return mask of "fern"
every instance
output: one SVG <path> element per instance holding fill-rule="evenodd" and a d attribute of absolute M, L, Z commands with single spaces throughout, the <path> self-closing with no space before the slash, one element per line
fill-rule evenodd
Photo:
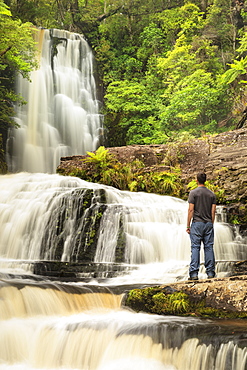
<path fill-rule="evenodd" d="M 110 155 L 108 151 L 104 146 L 100 146 L 96 151 L 95 153 L 93 152 L 87 152 L 88 157 L 87 157 L 84 159 L 83 160 L 88 163 L 92 163 L 102 168 L 104 168 L 108 166 L 111 159 L 111 153 Z"/>
<path fill-rule="evenodd" d="M 171 306 L 172 311 L 175 313 L 182 312 L 180 313 L 184 312 L 184 313 L 188 311 L 189 307 L 189 303 L 188 298 L 186 294 L 181 292 L 177 292 L 175 293 L 170 295 L 169 300 L 169 302 Z"/>

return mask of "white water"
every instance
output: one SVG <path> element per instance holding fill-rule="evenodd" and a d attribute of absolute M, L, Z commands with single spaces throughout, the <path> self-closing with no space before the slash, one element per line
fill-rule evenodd
<path fill-rule="evenodd" d="M 2 282 L 0 288 L 0 308 L 1 324 L 0 347 L 0 369 L 22 370 L 27 369 L 68 369 L 101 370 L 107 369 L 116 370 L 133 370 L 137 369 L 150 370 L 244 370 L 247 362 L 247 350 L 234 343 L 234 335 L 223 336 L 219 323 L 191 318 L 167 317 L 131 312 L 120 308 L 121 296 L 111 295 L 110 292 L 93 293 L 74 284 L 75 293 L 68 285 L 55 284 L 47 282 L 43 283 L 13 280 L 12 282 Z M 207 338 L 210 326 L 211 338 L 216 340 L 215 344 L 207 344 Z M 229 322 L 230 332 L 236 330 L 233 323 Z M 247 329 L 243 322 L 243 330 Z M 196 336 L 201 337 L 201 342 Z"/>
<path fill-rule="evenodd" d="M 0 348 L 0 369 L 17 370 L 51 369 L 114 370 L 134 370 L 138 368 L 145 370 L 245 370 L 247 355 L 246 347 L 241 348 L 235 342 L 235 334 L 221 338 L 220 324 L 212 325 L 211 332 L 215 342 L 211 344 L 208 338 L 208 326 L 213 323 L 187 318 L 165 317 L 131 312 L 121 308 L 121 295 L 111 294 L 111 286 L 125 284 L 166 284 L 187 278 L 190 255 L 189 239 L 185 231 L 187 203 L 178 199 L 150 194 L 122 192 L 112 188 L 86 182 L 76 178 L 55 175 L 20 173 L 0 177 L 0 317 L 1 321 Z M 99 189 L 105 190 L 107 205 L 101 221 L 95 257 L 95 261 L 113 263 L 119 230 L 119 219 L 121 218 L 127 245 L 124 255 L 125 261 L 121 265 L 127 268 L 118 272 L 115 278 L 109 278 L 99 284 L 95 279 L 87 283 L 65 284 L 32 280 L 33 264 L 42 254 L 42 244 L 43 234 L 52 227 L 63 204 L 62 200 L 67 199 L 66 205 L 69 209 L 64 225 L 64 250 L 62 256 L 66 255 L 69 262 L 74 246 L 73 236 L 76 232 L 76 217 L 81 203 L 71 195 L 80 188 L 93 189 L 94 193 L 93 202 L 87 205 L 97 210 L 101 200 Z M 235 241 L 228 225 L 216 222 L 216 242 L 215 249 L 217 257 L 222 260 L 235 259 L 242 255 L 245 245 Z M 197 339 L 205 329 L 205 341 Z M 105 286 L 110 288 L 103 291 L 96 290 Z M 202 267 L 200 277 L 206 277 Z M 226 275 L 228 270 L 223 270 L 222 276 Z M 234 324 L 231 333 L 235 333 Z M 26 273 L 28 278 L 22 279 Z M 83 210 L 87 215 L 88 209 Z"/>
<path fill-rule="evenodd" d="M 126 271 L 118 275 L 116 282 L 121 283 L 143 282 L 148 283 L 186 279 L 188 275 L 188 266 L 190 259 L 190 241 L 185 229 L 187 209 L 187 202 L 171 197 L 152 194 L 122 192 L 106 186 L 88 183 L 77 178 L 54 175 L 21 173 L 17 174 L 1 176 L 0 187 L 0 266 L 3 271 L 8 272 L 15 271 L 32 273 L 32 262 L 42 260 L 53 260 L 55 255 L 54 244 L 60 242 L 56 235 L 62 207 L 66 208 L 67 215 L 62 226 L 63 245 L 60 260 L 70 262 L 74 257 L 75 241 L 78 231 L 83 232 L 89 210 L 94 209 L 90 217 L 96 217 L 99 210 L 103 213 L 98 230 L 98 238 L 94 262 L 99 263 L 112 263 L 116 262 L 115 258 L 119 235 L 121 231 L 126 244 L 123 250 L 123 262 L 126 266 Z M 244 256 L 245 244 L 234 240 L 231 230 L 226 223 L 216 223 L 215 228 L 216 237 L 215 244 L 216 259 L 220 261 L 228 261 L 241 260 Z M 94 189 L 94 199 L 83 212 L 79 225 L 76 215 L 82 206 L 81 197 L 73 195 L 75 190 L 82 189 Z M 105 211 L 100 210 L 101 199 L 99 195 L 100 188 L 105 191 L 107 203 Z M 201 277 L 206 277 L 202 267 Z M 121 217 L 122 230 L 119 222 Z M 68 199 L 65 206 L 64 199 Z"/>
<path fill-rule="evenodd" d="M 239 330 L 236 322 L 227 322 L 228 334 L 224 335 L 222 322 L 214 322 L 190 318 L 167 317 L 137 313 L 121 308 L 122 295 L 112 294 L 115 285 L 124 289 L 125 284 L 168 284 L 172 282 L 187 279 L 190 256 L 190 242 L 185 230 L 187 203 L 176 198 L 147 194 L 122 192 L 115 189 L 85 182 L 77 178 L 63 177 L 36 172 L 54 173 L 61 156 L 84 153 L 97 147 L 100 124 L 92 67 L 92 54 L 87 44 L 80 36 L 61 31 L 53 31 L 53 35 L 67 39 L 58 44 L 53 71 L 50 63 L 51 55 L 49 30 L 41 31 L 39 43 L 43 44 L 41 58 L 41 68 L 32 75 L 32 84 L 19 80 L 20 93 L 28 100 L 28 105 L 19 109 L 16 119 L 21 128 L 11 131 L 8 142 L 8 168 L 13 171 L 29 171 L 0 177 L 0 370 L 70 369 L 101 370 L 246 370 L 247 349 L 238 342 Z M 113 265 L 120 253 L 122 259 L 115 277 L 102 280 L 92 279 L 85 283 L 81 272 L 81 281 L 76 283 L 64 283 L 49 281 L 47 277 L 33 276 L 36 261 L 60 259 L 63 263 L 74 261 L 86 244 L 90 246 L 90 241 L 95 233 L 97 238 L 94 257 L 95 264 Z M 246 241 L 240 238 L 234 239 L 232 231 L 220 218 L 215 226 L 216 236 L 215 247 L 216 259 L 225 262 L 217 265 L 217 276 L 224 276 L 228 273 L 229 261 L 246 258 Z M 86 233 L 88 229 L 83 227 L 89 219 L 93 225 L 86 237 L 79 239 L 80 234 Z M 100 224 L 94 229 L 95 220 L 102 214 Z M 88 197 L 89 189 L 93 189 L 93 202 Z M 206 277 L 202 264 L 199 278 Z M 102 200 L 102 188 L 106 199 L 106 206 Z M 240 327 L 246 332 L 246 324 L 241 322 Z"/>
<path fill-rule="evenodd" d="M 17 92 L 29 103 L 22 106 L 16 107 L 17 113 L 15 119 L 20 128 L 10 130 L 7 148 L 8 152 L 8 169 L 13 172 L 21 171 L 55 173 L 61 157 L 85 153 L 96 149 L 99 144 L 99 137 L 101 133 L 102 117 L 99 112 L 99 103 L 96 96 L 96 86 L 94 76 L 92 52 L 87 43 L 80 35 L 58 30 L 42 30 L 37 32 L 37 40 L 40 47 L 40 68 L 30 74 L 31 82 L 19 76 L 17 80 Z M 57 54 L 53 56 L 53 41 L 60 40 L 56 47 Z"/>

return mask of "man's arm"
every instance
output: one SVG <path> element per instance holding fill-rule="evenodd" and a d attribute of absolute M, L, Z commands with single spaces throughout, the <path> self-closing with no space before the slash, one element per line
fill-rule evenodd
<path fill-rule="evenodd" d="M 193 217 L 194 209 L 194 205 L 193 203 L 189 203 L 188 213 L 187 220 L 187 226 L 186 231 L 189 235 L 190 231 L 190 227 L 191 221 Z"/>
<path fill-rule="evenodd" d="M 215 220 L 216 208 L 216 204 L 212 204 L 211 213 L 212 218 L 212 222 L 213 224 Z"/>

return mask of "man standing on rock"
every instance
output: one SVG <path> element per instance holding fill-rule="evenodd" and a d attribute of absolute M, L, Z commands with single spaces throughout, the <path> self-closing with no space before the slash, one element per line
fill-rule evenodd
<path fill-rule="evenodd" d="M 212 278 L 215 277 L 215 260 L 213 247 L 214 243 L 214 224 L 216 208 L 216 195 L 206 187 L 205 188 L 206 174 L 200 172 L 197 176 L 197 181 L 198 187 L 190 192 L 188 200 L 189 205 L 187 223 L 187 232 L 190 236 L 191 242 L 191 261 L 189 270 L 190 280 L 198 280 L 198 275 L 200 264 L 200 254 L 201 242 L 204 246 L 204 250 L 205 266 L 208 278 Z"/>

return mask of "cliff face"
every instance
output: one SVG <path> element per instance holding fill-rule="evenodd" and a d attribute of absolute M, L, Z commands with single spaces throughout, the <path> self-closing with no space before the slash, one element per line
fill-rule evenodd
<path fill-rule="evenodd" d="M 194 176 L 199 170 L 204 169 L 208 176 L 208 178 L 213 180 L 225 190 L 226 200 L 230 202 L 240 201 L 244 203 L 247 198 L 247 129 L 245 128 L 210 137 L 202 143 L 201 141 L 188 143 L 184 148 L 184 157 L 181 163 L 182 170 L 185 175 Z"/>
<path fill-rule="evenodd" d="M 224 191 L 225 204 L 230 214 L 239 216 L 247 223 L 247 209 L 246 205 L 247 193 L 247 127 L 213 136 L 208 136 L 202 139 L 196 139 L 189 142 L 181 143 L 170 145 L 137 145 L 122 147 L 108 148 L 109 152 L 115 155 L 118 160 L 122 163 L 129 163 L 137 158 L 142 161 L 146 167 L 146 171 L 160 172 L 168 170 L 173 166 L 180 166 L 181 170 L 181 178 L 185 188 L 188 183 L 195 178 L 198 172 L 203 171 L 207 173 L 208 179 Z M 86 156 L 74 156 L 70 157 L 63 157 L 57 171 L 64 174 L 69 174 L 73 168 L 83 169 L 87 164 L 81 160 Z"/>
<path fill-rule="evenodd" d="M 240 129 L 210 137 L 203 142 L 200 140 L 185 144 L 182 150 L 184 156 L 181 162 L 182 173 L 185 181 L 195 176 L 198 171 L 205 170 L 209 179 L 213 181 L 215 185 L 224 190 L 225 205 L 229 216 L 230 221 L 239 219 L 241 223 L 247 224 L 247 208 L 246 204 L 247 196 L 247 128 Z"/>

